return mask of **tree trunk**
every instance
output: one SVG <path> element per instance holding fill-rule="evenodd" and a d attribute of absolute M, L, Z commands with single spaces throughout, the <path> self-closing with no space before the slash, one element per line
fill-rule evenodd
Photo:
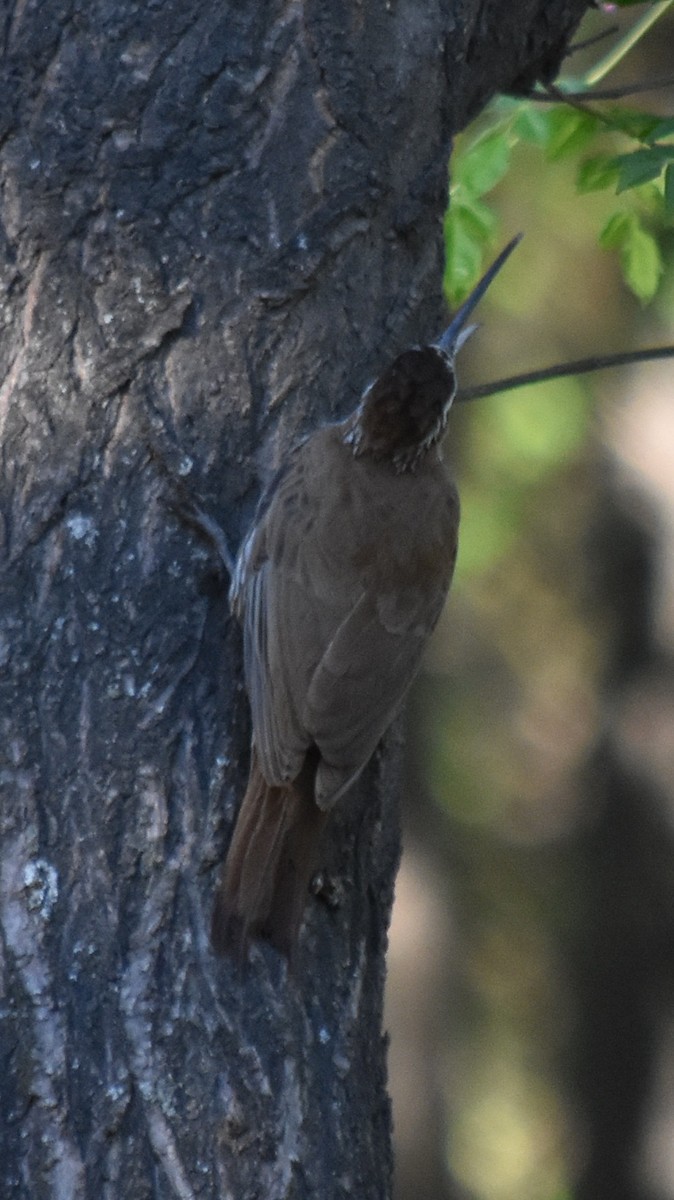
<path fill-rule="evenodd" d="M 295 0 L 252 4 L 47 0 L 6 5 L 0 131 L 1 224 L 0 739 L 1 1104 L 0 1191 L 13 1198 L 262 1197 L 388 1197 L 390 1188 L 390 1121 L 381 1020 L 386 932 L 399 847 L 396 748 L 379 757 L 336 818 L 324 859 L 341 903 L 312 902 L 294 977 L 270 948 L 255 948 L 245 972 L 212 957 L 207 934 L 215 878 L 245 781 L 250 726 L 241 681 L 241 648 L 211 548 L 177 517 L 171 505 L 185 485 L 237 543 L 251 515 L 262 478 L 292 441 L 320 420 L 345 415 L 373 373 L 401 348 L 438 330 L 442 321 L 440 232 L 450 136 L 495 92 L 553 72 L 587 0 L 548 3 Z"/>

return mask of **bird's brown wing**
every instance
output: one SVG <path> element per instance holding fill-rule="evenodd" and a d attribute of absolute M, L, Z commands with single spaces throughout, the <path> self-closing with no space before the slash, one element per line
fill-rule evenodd
<path fill-rule="evenodd" d="M 383 734 L 393 720 L 416 673 L 429 635 L 435 625 L 448 590 L 452 565 L 444 576 L 437 574 L 431 591 L 408 587 L 393 591 L 366 591 L 336 631 L 312 678 L 306 698 L 303 717 L 321 751 L 321 758 L 316 781 L 316 800 L 320 807 L 331 807 L 367 763 Z"/>
<path fill-rule="evenodd" d="M 309 442 L 296 448 L 283 471 L 276 479 L 269 496 L 264 499 L 253 530 L 241 549 L 230 595 L 233 610 L 243 622 L 245 671 L 252 715 L 254 737 L 261 770 L 270 784 L 281 785 L 296 777 L 314 740 L 303 719 L 302 709 L 310 679 L 333 634 L 361 594 L 356 572 L 336 571 L 332 548 L 326 549 L 318 528 L 323 507 L 320 493 L 331 463 L 316 461 Z"/>

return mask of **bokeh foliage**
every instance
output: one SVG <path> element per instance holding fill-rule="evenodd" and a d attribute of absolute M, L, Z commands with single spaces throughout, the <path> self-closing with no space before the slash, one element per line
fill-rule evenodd
<path fill-rule="evenodd" d="M 593 379 L 564 379 L 456 408 L 446 451 L 455 464 L 462 500 L 461 545 L 453 594 L 415 697 L 419 750 L 429 791 L 446 818 L 447 855 L 461 935 L 451 1032 L 459 1068 L 444 1084 L 452 1115 L 447 1160 L 464 1185 L 486 1200 L 563 1200 L 576 1194 L 585 1119 L 574 1092 L 573 1031 L 582 1020 L 571 964 L 579 932 L 590 917 L 592 904 L 583 862 L 584 838 L 598 813 L 587 775 L 605 724 L 614 649 L 612 619 L 594 585 L 594 537 L 614 469 L 603 436 L 603 413 L 614 407 L 630 373 Z M 461 379 L 470 383 L 652 339 L 659 322 L 671 324 L 671 226 L 674 207 L 674 125 L 662 96 L 651 96 L 648 113 L 622 103 L 592 102 L 592 113 L 549 102 L 501 96 L 456 145 L 451 168 L 451 203 L 445 220 L 447 300 L 452 308 L 465 297 L 493 251 L 521 228 L 527 235 L 481 307 L 482 328 L 461 356 Z M 640 46 L 636 61 L 646 71 L 648 59 Z M 579 90 L 585 75 L 564 82 Z M 590 34 L 603 18 L 591 17 Z M 657 308 L 642 309 L 655 296 Z"/>
<path fill-rule="evenodd" d="M 508 173 L 517 173 L 522 147 L 535 146 L 547 165 L 565 159 L 571 162 L 579 197 L 591 192 L 604 194 L 603 218 L 598 230 L 599 243 L 606 249 L 618 251 L 625 281 L 638 298 L 645 302 L 655 295 L 663 268 L 659 234 L 674 215 L 674 117 L 623 104 L 607 103 L 596 85 L 632 51 L 639 37 L 671 6 L 668 2 L 648 6 L 648 11 L 604 60 L 580 74 L 565 74 L 550 92 L 540 87 L 527 99 L 498 96 L 471 129 L 460 138 L 453 153 L 450 201 L 445 220 L 446 265 L 445 288 L 450 305 L 463 300 L 480 272 L 486 246 L 492 242 L 499 219 L 489 196 Z"/>

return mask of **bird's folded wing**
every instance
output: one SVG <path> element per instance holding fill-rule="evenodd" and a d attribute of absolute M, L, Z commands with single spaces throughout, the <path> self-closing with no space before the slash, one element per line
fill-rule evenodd
<path fill-rule="evenodd" d="M 381 737 L 397 713 L 418 667 L 428 636 L 436 621 L 448 588 L 439 580 L 434 596 L 430 597 L 416 589 L 376 596 L 366 591 L 336 630 L 312 677 L 302 712 L 303 723 L 310 729 L 321 753 L 322 762 L 316 784 L 316 800 L 322 808 L 331 806 L 367 763 Z"/>

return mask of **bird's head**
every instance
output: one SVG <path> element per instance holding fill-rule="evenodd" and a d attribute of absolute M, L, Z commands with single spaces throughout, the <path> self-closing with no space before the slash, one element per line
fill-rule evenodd
<path fill-rule="evenodd" d="M 478 326 L 467 322 L 477 304 L 523 235 L 518 235 L 509 243 L 482 277 L 440 337 L 429 345 L 410 349 L 397 356 L 390 366 L 367 388 L 353 417 L 349 422 L 345 439 L 356 456 L 366 455 L 381 461 L 389 461 L 400 471 L 413 469 L 427 451 L 442 435 L 457 388 L 455 356 Z"/>

